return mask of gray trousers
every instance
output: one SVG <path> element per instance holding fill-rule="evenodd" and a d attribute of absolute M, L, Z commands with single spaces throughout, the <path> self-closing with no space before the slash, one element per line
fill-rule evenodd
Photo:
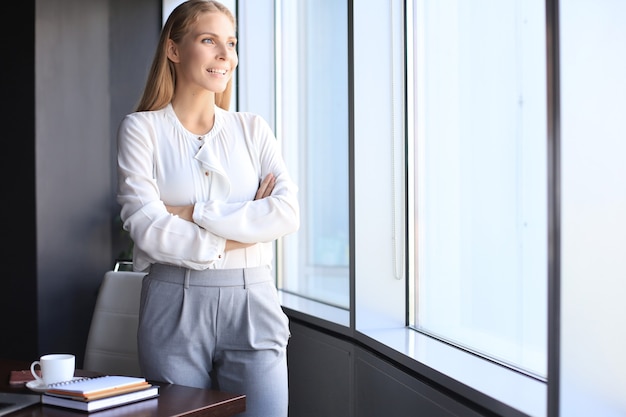
<path fill-rule="evenodd" d="M 233 393 L 246 394 L 246 412 L 239 415 L 249 417 L 288 417 L 288 380 L 286 354 L 287 343 L 290 336 L 288 318 L 282 311 L 270 270 L 266 267 L 243 269 L 214 269 L 198 271 L 155 263 L 143 281 L 139 317 L 138 342 L 139 363 L 144 376 L 148 379 L 189 386 L 215 389 Z"/>

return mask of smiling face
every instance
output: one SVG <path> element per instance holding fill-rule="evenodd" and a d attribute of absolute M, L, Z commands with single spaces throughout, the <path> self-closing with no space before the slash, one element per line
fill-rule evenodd
<path fill-rule="evenodd" d="M 199 94 L 203 91 L 209 91 L 215 93 L 220 93 L 224 91 L 238 63 L 236 48 L 235 28 L 230 19 L 221 12 L 211 12 L 200 15 L 196 23 L 191 26 L 190 30 L 181 40 L 178 44 L 169 39 L 168 48 L 168 57 L 176 66 L 176 90 L 189 90 L 193 94 Z"/>

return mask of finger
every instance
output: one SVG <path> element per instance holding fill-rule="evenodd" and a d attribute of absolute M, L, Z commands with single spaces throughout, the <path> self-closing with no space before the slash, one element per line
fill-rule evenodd
<path fill-rule="evenodd" d="M 263 184 L 267 185 L 266 186 L 272 183 L 275 179 L 274 180 L 274 175 L 271 173 L 269 173 L 265 178 L 262 183 Z"/>
<path fill-rule="evenodd" d="M 266 182 L 265 187 L 263 191 L 263 198 L 266 197 L 270 196 L 275 186 L 275 177 L 271 174 L 269 174 L 266 178 Z"/>
<path fill-rule="evenodd" d="M 274 176 L 270 172 L 264 179 L 259 186 L 259 188 L 256 193 L 255 200 L 258 199 L 264 198 L 270 195 L 273 189 L 275 184 L 275 180 Z"/>
<path fill-rule="evenodd" d="M 260 199 L 264 197 L 264 194 L 267 187 L 267 185 L 264 180 L 260 185 L 255 196 L 255 200 L 258 199 Z"/>
<path fill-rule="evenodd" d="M 272 177 L 266 188 L 265 192 L 265 196 L 267 196 L 271 195 L 276 184 L 276 178 L 272 176 Z"/>

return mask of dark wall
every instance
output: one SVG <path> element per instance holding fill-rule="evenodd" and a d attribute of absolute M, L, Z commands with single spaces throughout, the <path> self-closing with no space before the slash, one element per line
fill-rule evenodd
<path fill-rule="evenodd" d="M 407 417 L 411 416 L 464 417 L 492 417 L 497 414 L 486 410 L 455 393 L 445 390 L 420 376 L 411 373 L 352 342 L 348 339 L 332 335 L 291 317 L 290 327 L 291 335 L 288 347 L 289 394 L 289 417 L 373 417 L 390 416 Z M 521 415 L 513 410 L 508 415 Z"/>
<path fill-rule="evenodd" d="M 81 342 L 85 337 L 90 321 L 90 314 L 100 277 L 111 266 L 110 207 L 109 117 L 110 109 L 108 68 L 109 64 L 108 29 L 109 13 L 107 0 L 97 0 L 86 2 L 79 0 L 38 0 L 36 4 L 35 32 L 36 36 L 35 65 L 36 162 L 37 232 L 38 354 L 61 351 L 82 354 Z"/>
<path fill-rule="evenodd" d="M 4 237 L 2 267 L 3 272 L 0 281 L 0 332 L 2 339 L 0 356 L 16 357 L 22 355 L 32 357 L 37 352 L 37 322 L 36 273 L 37 267 L 36 246 L 35 139 L 35 87 L 34 82 L 35 60 L 35 18 L 35 4 L 34 0 L 17 2 L 11 5 L 11 16 L 19 16 L 19 30 L 8 24 L 0 25 L 0 37 L 6 41 L 2 48 L 4 57 L 0 70 L 0 78 L 2 85 L 3 109 L 0 113 L 3 145 L 1 169 L 3 181 L 3 199 L 2 232 Z"/>
<path fill-rule="evenodd" d="M 20 18 L 20 31 L 9 31 L 7 24 L 1 29 L 7 42 L 1 76 L 6 110 L 1 113 L 5 147 L 3 169 L 6 187 L 3 229 L 7 237 L 5 266 L 0 298 L 0 332 L 4 335 L 0 350 L 0 357 L 31 360 L 45 353 L 65 351 L 75 353 L 80 367 L 97 290 L 104 272 L 112 268 L 119 251 L 118 226 L 114 221 L 119 209 L 115 201 L 115 138 L 117 126 L 122 115 L 132 110 L 142 89 L 160 28 L 161 4 L 159 0 L 39 0 L 32 2 L 16 2 L 11 13 Z"/>

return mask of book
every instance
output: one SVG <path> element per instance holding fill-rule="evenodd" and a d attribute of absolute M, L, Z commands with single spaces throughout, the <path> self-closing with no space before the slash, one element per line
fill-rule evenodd
<path fill-rule="evenodd" d="M 41 403 L 44 404 L 84 411 L 91 412 L 115 407 L 140 401 L 158 397 L 159 393 L 159 386 L 150 385 L 148 388 L 102 398 L 88 400 L 51 395 L 46 392 L 41 395 Z"/>
<path fill-rule="evenodd" d="M 9 385 L 14 386 L 22 386 L 31 381 L 36 380 L 29 369 L 27 370 L 14 370 L 10 371 Z M 41 376 L 40 370 L 36 370 L 36 373 Z"/>
<path fill-rule="evenodd" d="M 79 399 L 96 399 L 125 393 L 150 387 L 150 385 L 143 377 L 135 377 L 116 375 L 106 375 L 104 376 L 78 379 L 49 385 L 46 394 L 69 397 Z"/>
<path fill-rule="evenodd" d="M 146 382 L 140 384 L 123 387 L 112 390 L 106 390 L 101 392 L 93 393 L 86 395 L 81 395 L 53 392 L 47 391 L 45 392 L 49 395 L 81 401 L 89 401 L 108 397 L 127 393 L 137 391 L 144 390 L 152 385 Z"/>

